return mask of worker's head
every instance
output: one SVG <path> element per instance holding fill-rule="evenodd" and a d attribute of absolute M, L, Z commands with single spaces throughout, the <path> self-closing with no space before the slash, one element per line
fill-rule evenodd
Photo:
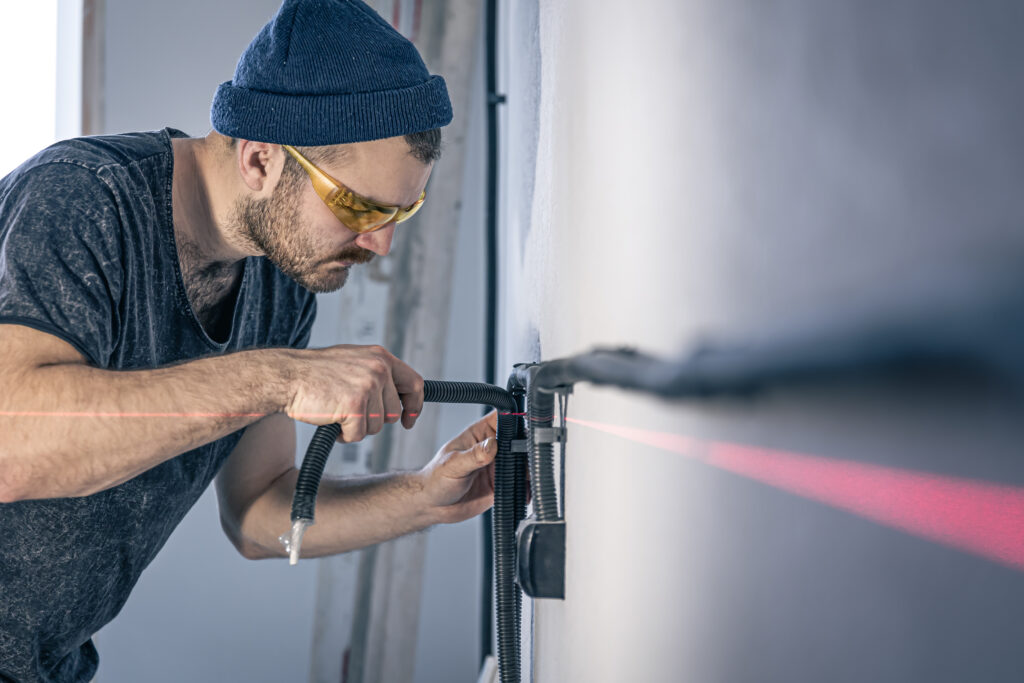
<path fill-rule="evenodd" d="M 364 263 L 375 254 L 387 254 L 396 225 L 419 209 L 428 176 L 440 150 L 440 128 L 451 121 L 451 107 L 443 78 L 429 74 L 414 46 L 359 0 L 285 0 L 277 14 L 259 33 L 241 57 L 232 81 L 219 85 L 210 116 L 216 131 L 227 138 L 244 190 L 231 217 L 241 235 L 252 242 L 290 276 L 314 291 L 328 291 L 342 286 L 347 270 L 340 263 Z"/>
<path fill-rule="evenodd" d="M 376 255 L 387 255 L 397 225 L 411 218 L 426 199 L 424 190 L 434 162 L 440 154 L 440 131 L 435 129 L 419 133 L 343 145 L 288 148 L 275 144 L 225 138 L 226 165 L 236 170 L 243 186 L 228 218 L 230 233 L 245 243 L 239 245 L 251 252 L 266 254 L 283 272 L 313 292 L 335 291 L 345 283 L 349 265 L 368 262 Z M 414 222 L 408 223 L 409 229 L 417 229 Z"/>

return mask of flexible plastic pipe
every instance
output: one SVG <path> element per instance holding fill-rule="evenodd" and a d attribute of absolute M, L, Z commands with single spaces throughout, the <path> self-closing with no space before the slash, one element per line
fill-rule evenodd
<path fill-rule="evenodd" d="M 525 515 L 526 491 L 524 458 L 512 453 L 512 441 L 521 437 L 524 429 L 516 400 L 510 392 L 490 384 L 462 382 L 447 382 L 426 380 L 423 399 L 427 402 L 450 403 L 468 403 L 488 405 L 498 410 L 497 431 L 498 450 L 495 463 L 495 496 L 492 533 L 494 541 L 494 576 L 497 608 L 499 673 L 502 683 L 520 683 L 521 670 L 520 653 L 521 595 L 515 583 L 515 532 L 518 524 Z M 310 524 L 314 521 L 316 495 L 329 454 L 340 432 L 340 425 L 333 424 L 318 427 L 303 459 L 293 500 L 291 519 L 293 523 L 304 521 Z"/>

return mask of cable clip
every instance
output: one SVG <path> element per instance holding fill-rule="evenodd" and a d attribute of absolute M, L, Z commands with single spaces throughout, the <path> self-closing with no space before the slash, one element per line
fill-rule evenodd
<path fill-rule="evenodd" d="M 533 439 L 533 443 L 538 444 L 553 444 L 557 443 L 566 444 L 566 431 L 564 427 L 534 427 L 531 432 Z"/>
<path fill-rule="evenodd" d="M 510 443 L 511 450 L 509 451 L 512 453 L 529 453 L 528 444 L 528 440 L 524 439 L 519 439 L 517 440 L 512 440 Z"/>
<path fill-rule="evenodd" d="M 536 391 L 540 393 L 560 395 L 561 396 L 567 396 L 573 394 L 573 384 L 568 384 L 566 385 L 560 385 L 553 387 L 537 387 Z"/>

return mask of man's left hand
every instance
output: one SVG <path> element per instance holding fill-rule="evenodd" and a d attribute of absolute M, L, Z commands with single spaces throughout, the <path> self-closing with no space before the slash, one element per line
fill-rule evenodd
<path fill-rule="evenodd" d="M 429 463 L 418 473 L 423 483 L 422 495 L 432 517 L 443 523 L 453 523 L 465 520 L 480 514 L 492 506 L 494 491 L 494 461 L 497 451 L 496 427 L 497 423 L 497 412 L 493 412 L 472 424 L 459 435 L 443 446 Z"/>

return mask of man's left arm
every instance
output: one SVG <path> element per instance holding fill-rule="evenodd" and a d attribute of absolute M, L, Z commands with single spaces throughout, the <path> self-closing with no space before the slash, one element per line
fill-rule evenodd
<path fill-rule="evenodd" d="M 469 426 L 464 432 L 440 449 L 428 465 L 416 472 L 397 472 L 340 479 L 323 478 L 317 495 L 316 524 L 309 528 L 303 540 L 302 557 L 314 557 L 346 552 L 427 528 L 433 524 L 458 522 L 480 514 L 493 503 L 493 462 L 496 452 L 496 415 L 492 413 Z M 284 414 L 272 414 L 249 426 L 218 475 L 216 484 L 222 525 L 226 534 L 242 555 L 250 559 L 287 556 L 277 537 L 291 529 L 290 512 L 298 471 L 295 467 L 295 423 Z"/>

